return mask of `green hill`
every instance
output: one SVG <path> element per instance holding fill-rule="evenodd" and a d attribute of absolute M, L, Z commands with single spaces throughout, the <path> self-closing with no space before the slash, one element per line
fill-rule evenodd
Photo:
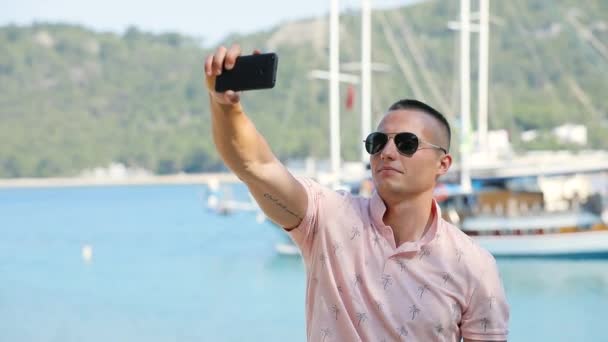
<path fill-rule="evenodd" d="M 0 177 L 36 177 L 77 175 L 82 169 L 108 165 L 112 160 L 162 173 L 217 171 L 223 167 L 211 142 L 207 98 L 202 79 L 202 60 L 211 50 L 193 38 L 174 33 L 151 34 L 132 28 L 121 35 L 96 32 L 80 27 L 57 24 L 37 24 L 25 27 L 0 26 Z M 572 0 L 493 1 L 490 56 L 490 128 L 507 128 L 517 149 L 569 147 L 557 144 L 548 134 L 554 126 L 568 122 L 586 124 L 589 130 L 589 148 L 608 148 L 608 101 L 608 54 L 603 55 L 608 43 L 608 2 L 599 0 L 580 2 Z M 308 79 L 308 72 L 313 69 L 326 69 L 328 64 L 327 30 L 326 17 L 286 23 L 266 32 L 242 36 L 232 35 L 223 43 L 239 42 L 247 52 L 257 47 L 280 55 L 278 84 L 274 90 L 246 93 L 244 100 L 246 109 L 281 158 L 312 156 L 323 158 L 328 155 L 328 89 L 326 81 Z M 372 102 L 375 119 L 397 98 L 418 97 L 445 111 L 457 127 L 458 91 L 458 34 L 447 28 L 447 21 L 458 19 L 458 1 L 432 1 L 408 7 L 373 13 L 373 61 L 390 65 L 390 72 L 374 73 Z M 357 62 L 360 58 L 359 13 L 347 12 L 341 16 L 341 62 Z M 341 123 L 344 159 L 357 159 L 361 138 L 357 97 L 354 110 L 342 109 Z M 410 83 L 401 71 L 396 54 L 403 54 L 417 81 Z M 542 138 L 526 144 L 518 140 L 520 131 L 538 129 Z M 472 36 L 472 77 L 476 80 L 477 38 Z M 473 82 L 472 113 L 476 113 L 476 86 Z M 592 33 L 591 38 L 576 30 L 577 24 Z M 399 52 L 390 49 L 391 36 L 397 43 Z"/>

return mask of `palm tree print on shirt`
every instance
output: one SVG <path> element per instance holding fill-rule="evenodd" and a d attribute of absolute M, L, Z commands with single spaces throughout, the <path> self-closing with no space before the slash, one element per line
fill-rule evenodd
<path fill-rule="evenodd" d="M 363 279 L 361 275 L 360 274 L 356 274 L 355 277 L 354 288 L 356 288 L 362 284 L 363 283 Z"/>
<path fill-rule="evenodd" d="M 338 318 L 338 316 L 340 312 L 339 308 L 335 305 L 332 305 L 331 310 L 335 317 L 335 320 L 339 319 Z"/>
<path fill-rule="evenodd" d="M 384 290 L 385 290 L 390 286 L 392 285 L 392 279 L 391 275 L 387 274 L 384 274 L 382 277 L 382 281 Z"/>
<path fill-rule="evenodd" d="M 404 337 L 408 336 L 408 332 L 406 328 L 402 325 L 398 330 L 399 334 L 399 335 L 400 340 L 403 336 Z"/>
<path fill-rule="evenodd" d="M 416 316 L 420 313 L 420 310 L 415 304 L 410 307 L 410 312 L 412 315 L 412 320 L 415 320 Z"/>
<path fill-rule="evenodd" d="M 332 246 L 333 252 L 333 254 L 336 255 L 337 255 L 337 254 L 341 248 L 343 246 L 339 243 L 334 243 L 333 248 Z"/>
<path fill-rule="evenodd" d="M 437 323 L 439 324 L 436 324 L 434 328 L 435 332 L 439 335 L 442 335 L 444 333 L 444 329 L 441 323 Z"/>
<path fill-rule="evenodd" d="M 357 327 L 359 327 L 361 323 L 366 321 L 367 319 L 367 314 L 363 312 L 359 313 L 357 313 L 357 318 L 358 320 Z"/>
<path fill-rule="evenodd" d="M 457 249 L 456 252 L 457 261 L 460 262 L 462 257 L 464 253 L 463 253 L 462 249 Z"/>
<path fill-rule="evenodd" d="M 419 297 L 422 298 L 423 294 L 428 290 L 431 288 L 426 284 L 424 284 L 418 287 L 418 289 Z"/>
<path fill-rule="evenodd" d="M 322 266 L 326 266 L 327 259 L 327 255 L 326 257 L 325 253 L 321 253 L 319 259 L 321 263 Z"/>
<path fill-rule="evenodd" d="M 450 279 L 451 281 L 451 275 L 449 273 L 445 272 L 442 274 L 442 278 L 444 282 L 445 285 Z"/>
<path fill-rule="evenodd" d="M 350 240 L 354 240 L 353 239 L 360 236 L 360 229 L 359 231 L 358 227 L 353 227 L 351 232 L 351 236 Z"/>
<path fill-rule="evenodd" d="M 424 257 L 429 256 L 431 252 L 431 248 L 428 246 L 422 246 L 420 251 L 419 254 L 419 259 L 422 259 Z"/>
<path fill-rule="evenodd" d="M 380 239 L 379 235 L 376 234 L 374 238 L 374 243 L 375 245 L 379 245 L 380 243 Z"/>
<path fill-rule="evenodd" d="M 405 261 L 398 259 L 396 259 L 395 262 L 400 266 L 400 270 L 401 272 L 405 272 L 407 270 L 407 266 Z"/>
<path fill-rule="evenodd" d="M 487 328 L 490 322 L 490 320 L 486 317 L 485 317 L 481 320 L 481 324 L 484 330 L 484 332 L 487 332 Z"/>
<path fill-rule="evenodd" d="M 488 297 L 489 310 L 490 309 L 492 309 L 492 307 L 496 300 L 495 296 L 492 296 L 492 295 Z"/>
<path fill-rule="evenodd" d="M 327 329 L 321 329 L 322 342 L 325 342 L 326 338 L 331 336 L 331 332 L 330 330 L 326 328 Z"/>

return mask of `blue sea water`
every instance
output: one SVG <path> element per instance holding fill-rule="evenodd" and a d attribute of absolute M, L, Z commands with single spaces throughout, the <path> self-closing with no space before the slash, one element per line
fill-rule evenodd
<path fill-rule="evenodd" d="M 255 213 L 240 213 L 230 216 L 219 216 L 205 208 L 204 186 L 178 186 L 82 187 L 78 188 L 0 189 L 0 341 L 58 341 L 305 341 L 304 298 L 304 269 L 299 259 L 276 255 L 274 245 L 284 239 L 284 234 L 267 223 L 256 223 Z M 511 308 L 510 341 L 608 341 L 608 260 L 498 260 Z M 237 197 L 246 198 L 246 188 L 235 184 L 231 192 Z M 92 258 L 87 262 L 82 255 L 84 245 L 92 248 Z"/>

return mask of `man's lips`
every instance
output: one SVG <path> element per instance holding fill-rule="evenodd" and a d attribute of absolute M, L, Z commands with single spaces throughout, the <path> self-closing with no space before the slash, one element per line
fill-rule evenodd
<path fill-rule="evenodd" d="M 384 166 L 377 169 L 378 172 L 388 171 L 391 171 L 399 173 L 403 173 L 403 172 L 395 168 L 387 166 Z"/>

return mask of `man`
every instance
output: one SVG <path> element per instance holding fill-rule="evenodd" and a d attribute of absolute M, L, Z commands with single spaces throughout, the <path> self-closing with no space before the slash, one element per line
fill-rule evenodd
<path fill-rule="evenodd" d="M 458 229 L 442 219 L 440 210 L 432 195 L 438 178 L 447 172 L 453 160 L 449 153 L 450 133 L 449 124 L 441 114 L 424 103 L 412 100 L 399 101 L 389 108 L 378 127 L 378 132 L 370 134 L 365 143 L 369 153 L 375 191 L 369 199 L 327 189 L 308 179 L 297 179 L 280 163 L 244 112 L 239 102 L 239 94 L 232 91 L 217 94 L 214 90 L 215 77 L 221 74 L 222 68 L 231 69 L 241 49 L 236 45 L 228 49 L 221 47 L 205 61 L 206 80 L 210 96 L 214 142 L 225 163 L 246 185 L 267 216 L 286 229 L 301 251 L 307 271 L 306 316 L 308 341 L 461 341 L 503 341 L 507 339 L 509 309 L 498 273 L 494 258 Z"/>

